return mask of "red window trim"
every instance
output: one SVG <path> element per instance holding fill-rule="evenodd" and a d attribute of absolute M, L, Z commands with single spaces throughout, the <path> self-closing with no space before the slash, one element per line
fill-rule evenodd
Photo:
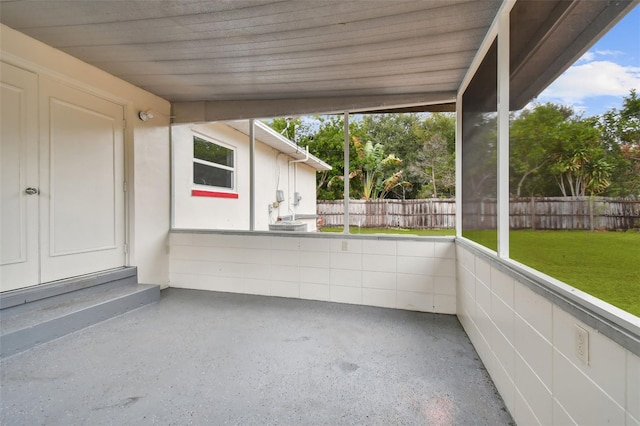
<path fill-rule="evenodd" d="M 213 191 L 195 190 L 194 188 L 191 195 L 194 196 L 206 197 L 225 198 L 237 199 L 239 194 L 235 193 L 219 192 Z"/>

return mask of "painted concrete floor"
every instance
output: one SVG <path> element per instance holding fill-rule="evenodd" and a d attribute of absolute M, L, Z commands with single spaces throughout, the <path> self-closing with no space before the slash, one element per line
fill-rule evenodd
<path fill-rule="evenodd" d="M 327 425 L 505 425 L 514 423 L 456 317 L 331 303 L 187 290 L 169 289 L 162 292 L 162 301 L 0 361 L 1 425 Z"/>

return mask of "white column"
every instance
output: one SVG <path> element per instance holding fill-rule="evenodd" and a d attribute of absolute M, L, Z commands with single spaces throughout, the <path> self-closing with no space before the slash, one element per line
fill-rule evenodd
<path fill-rule="evenodd" d="M 498 99 L 498 114 L 497 118 L 498 132 L 497 185 L 497 209 L 498 257 L 509 258 L 509 126 L 509 79 L 510 75 L 509 56 L 509 8 L 501 13 L 498 29 L 498 64 L 497 68 L 498 85 L 497 89 Z"/>
<path fill-rule="evenodd" d="M 343 219 L 344 227 L 343 234 L 349 234 L 349 198 L 350 194 L 349 175 L 350 174 L 349 170 L 350 166 L 349 161 L 350 154 L 349 117 L 349 112 L 345 110 L 344 115 L 344 172 L 343 176 L 344 180 L 344 206 Z"/>
<path fill-rule="evenodd" d="M 463 117 L 462 113 L 463 103 L 463 92 L 461 91 L 457 94 L 456 105 L 456 133 L 455 162 L 455 173 L 456 185 L 455 200 L 456 214 L 455 219 L 456 237 L 462 237 L 462 155 L 462 129 Z"/>
<path fill-rule="evenodd" d="M 250 229 L 251 231 L 255 230 L 255 162 L 255 120 L 250 118 L 249 122 L 250 156 L 250 196 L 249 200 L 250 216 Z"/>

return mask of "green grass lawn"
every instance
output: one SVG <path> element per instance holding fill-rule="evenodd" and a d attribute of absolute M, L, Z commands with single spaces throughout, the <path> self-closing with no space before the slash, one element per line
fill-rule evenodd
<path fill-rule="evenodd" d="M 538 270 L 635 315 L 640 317 L 640 233 L 634 232 L 545 231 L 510 231 L 510 252 L 511 258 Z M 376 229 L 351 227 L 350 232 L 354 234 L 372 234 L 376 233 L 422 235 L 455 235 L 453 230 L 412 230 Z M 495 250 L 497 244 L 495 231 L 465 231 L 465 236 Z M 323 232 L 342 232 L 342 228 L 323 228 Z"/>
<path fill-rule="evenodd" d="M 510 258 L 527 265 L 635 315 L 640 317 L 640 233 L 634 232 L 547 231 L 518 230 L 510 232 Z M 465 231 L 463 235 L 493 250 L 497 248 L 497 235 L 495 230 L 483 230 L 481 231 Z"/>
<path fill-rule="evenodd" d="M 510 235 L 510 255 L 513 259 L 536 269 L 635 315 L 640 317 L 640 233 L 634 232 L 545 231 L 512 231 Z"/>

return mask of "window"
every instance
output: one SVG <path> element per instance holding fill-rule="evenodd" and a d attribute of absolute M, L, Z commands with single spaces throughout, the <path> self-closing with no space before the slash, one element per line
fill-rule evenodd
<path fill-rule="evenodd" d="M 194 135 L 193 140 L 194 144 L 193 177 L 193 183 L 197 185 L 235 190 L 235 150 Z"/>
<path fill-rule="evenodd" d="M 497 53 L 497 40 L 495 40 L 463 95 L 462 106 L 462 235 L 493 250 L 497 249 Z"/>

